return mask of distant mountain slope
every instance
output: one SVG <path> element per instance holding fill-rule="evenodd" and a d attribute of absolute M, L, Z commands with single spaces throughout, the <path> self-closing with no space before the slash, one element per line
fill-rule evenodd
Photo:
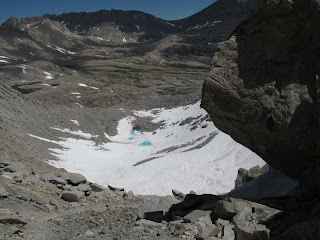
<path fill-rule="evenodd" d="M 172 26 L 168 24 L 163 20 L 155 17 L 149 14 L 137 11 L 129 11 L 113 10 L 109 11 L 105 10 L 102 10 L 97 12 L 91 13 L 73 13 L 63 14 L 58 16 L 52 15 L 47 17 L 53 20 L 58 21 L 65 25 L 69 30 L 74 32 L 86 35 L 91 34 L 101 35 L 104 31 L 104 27 L 114 26 L 118 28 L 119 31 L 127 33 L 137 33 L 141 36 L 139 42 L 147 39 L 150 41 L 155 41 L 161 39 L 166 35 L 173 32 Z M 99 27 L 102 29 L 97 30 Z"/>
<path fill-rule="evenodd" d="M 68 13 L 60 15 L 46 15 L 38 17 L 30 17 L 22 19 L 10 18 L 1 26 L 0 36 L 8 30 L 14 40 L 16 33 L 11 29 L 16 28 L 25 33 L 26 38 L 32 39 L 36 44 L 41 45 L 43 52 L 50 52 L 54 51 L 60 56 L 54 59 L 69 59 L 70 57 L 83 56 L 124 57 L 152 53 L 158 59 L 183 61 L 194 56 L 207 58 L 206 60 L 200 59 L 198 61 L 210 63 L 212 55 L 216 44 L 227 39 L 238 24 L 247 17 L 250 11 L 257 0 L 219 0 L 200 12 L 187 18 L 175 21 L 167 21 L 139 11 L 102 10 L 97 12 L 87 13 Z M 5 45 L 0 52 L 5 52 L 9 56 L 17 58 L 17 54 L 11 55 Z M 53 58 L 45 56 L 46 61 Z M 39 59 L 44 54 L 39 54 Z M 151 44 L 148 48 L 146 44 Z"/>

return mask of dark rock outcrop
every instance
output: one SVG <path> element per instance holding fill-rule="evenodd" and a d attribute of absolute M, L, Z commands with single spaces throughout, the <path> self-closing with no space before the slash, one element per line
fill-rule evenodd
<path fill-rule="evenodd" d="M 320 0 L 286 0 L 282 1 L 270 0 L 260 0 L 255 6 L 249 18 L 239 26 L 229 40 L 219 45 L 218 50 L 213 59 L 213 65 L 210 75 L 203 87 L 203 106 L 209 113 L 217 127 L 229 134 L 237 141 L 246 146 L 258 154 L 274 168 L 279 169 L 290 176 L 295 177 L 300 176 L 306 163 L 310 161 L 310 170 L 307 174 L 310 182 L 318 182 L 316 171 L 320 163 L 318 159 L 320 155 L 320 99 L 319 79 L 320 73 Z"/>

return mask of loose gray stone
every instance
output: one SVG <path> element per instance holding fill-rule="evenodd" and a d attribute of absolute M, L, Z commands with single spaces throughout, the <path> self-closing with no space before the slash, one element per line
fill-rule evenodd
<path fill-rule="evenodd" d="M 163 197 L 156 197 L 153 199 L 144 203 L 140 206 L 137 209 L 137 214 L 139 218 L 145 218 L 149 220 L 156 220 L 161 222 L 163 217 L 163 214 L 168 211 L 173 204 L 176 204 L 180 202 L 179 200 L 172 196 L 167 196 Z"/>
<path fill-rule="evenodd" d="M 96 192 L 100 192 L 105 190 L 106 188 L 103 187 L 97 184 L 93 183 L 90 185 L 90 186 L 92 190 L 92 191 Z"/>
<path fill-rule="evenodd" d="M 61 179 L 62 178 L 70 183 L 70 184 L 78 186 L 76 185 L 78 185 L 86 182 L 86 178 L 82 175 L 77 173 L 64 173 L 61 175 Z"/>
<path fill-rule="evenodd" d="M 177 198 L 179 200 L 183 200 L 184 199 L 186 195 L 185 194 L 181 192 L 176 190 L 172 190 L 172 192 L 173 196 Z"/>
<path fill-rule="evenodd" d="M 31 175 L 32 175 L 33 172 L 27 169 L 18 169 L 16 172 L 17 174 L 22 175 L 23 178 L 27 177 Z"/>
<path fill-rule="evenodd" d="M 221 227 L 219 227 L 215 225 L 211 224 L 212 225 L 198 226 L 198 232 L 197 237 L 200 239 L 207 239 L 211 237 L 216 237 L 221 231 Z"/>
<path fill-rule="evenodd" d="M 2 176 L 8 179 L 11 179 L 17 181 L 22 181 L 23 177 L 23 173 L 19 172 L 6 172 L 2 173 Z"/>
<path fill-rule="evenodd" d="M 79 202 L 79 199 L 83 198 L 85 196 L 84 192 L 78 191 L 63 191 L 62 196 L 61 198 L 66 201 L 71 202 Z"/>
<path fill-rule="evenodd" d="M 141 219 L 137 221 L 136 224 L 137 226 L 152 227 L 162 227 L 166 226 L 164 224 L 151 221 L 145 219 Z"/>
<path fill-rule="evenodd" d="M 79 203 L 73 202 L 72 201 L 71 205 L 73 208 L 77 208 L 81 206 Z"/>
<path fill-rule="evenodd" d="M 174 220 L 176 221 L 171 221 L 167 224 L 172 225 L 179 225 L 184 222 L 182 221 L 184 220 Z"/>
<path fill-rule="evenodd" d="M 20 224 L 25 225 L 28 223 L 24 221 L 17 217 L 11 216 L 0 216 L 0 223 L 3 224 Z"/>
<path fill-rule="evenodd" d="M 264 223 L 265 224 L 271 221 L 276 215 L 281 214 L 282 211 L 268 207 L 264 205 L 252 202 L 246 200 L 230 198 L 230 200 L 229 201 L 221 200 L 217 202 L 216 207 L 214 210 L 214 213 L 216 217 L 227 220 L 232 221 L 233 217 L 240 212 L 245 208 L 248 208 L 255 211 L 255 215 L 258 222 L 260 223 Z"/>
<path fill-rule="evenodd" d="M 258 166 L 253 167 L 249 169 L 248 174 L 249 177 L 254 179 L 255 178 L 259 177 L 260 176 L 264 174 L 262 173 L 264 173 L 262 169 L 257 165 Z"/>
<path fill-rule="evenodd" d="M 56 207 L 60 206 L 61 204 L 55 199 L 50 199 L 50 204 Z"/>
<path fill-rule="evenodd" d="M 85 232 L 85 236 L 89 237 L 90 238 L 96 235 L 94 232 L 88 230 L 88 231 Z"/>
<path fill-rule="evenodd" d="M 221 226 L 225 226 L 231 223 L 227 220 L 224 220 L 220 218 L 217 220 L 216 219 L 216 224 L 219 224 Z"/>
<path fill-rule="evenodd" d="M 132 191 L 129 191 L 127 195 L 127 199 L 134 200 L 135 198 L 135 196 Z"/>
<path fill-rule="evenodd" d="M 243 222 L 239 222 L 235 223 L 235 231 L 237 238 L 237 240 L 269 240 L 270 234 L 270 230 L 266 228 L 266 226 L 252 222 L 249 222 L 245 221 Z"/>
<path fill-rule="evenodd" d="M 2 161 L 0 163 L 0 168 L 3 168 L 11 164 L 11 162 L 6 160 Z"/>
<path fill-rule="evenodd" d="M 17 227 L 13 225 L 11 227 L 10 225 L 10 230 L 12 234 L 16 234 L 20 232 L 21 230 Z"/>
<path fill-rule="evenodd" d="M 88 191 L 92 190 L 90 186 L 88 185 L 90 184 L 79 184 L 77 188 L 79 191 L 87 192 Z"/>
<path fill-rule="evenodd" d="M 108 185 L 108 188 L 113 191 L 124 191 L 124 188 L 113 187 L 113 186 Z"/>
<path fill-rule="evenodd" d="M 64 193 L 63 191 L 61 198 L 66 201 L 71 202 L 79 202 L 79 198 L 78 198 L 77 194 L 73 193 L 74 192 L 69 192 L 65 191 Z"/>
<path fill-rule="evenodd" d="M 61 186 L 61 189 L 70 191 L 77 190 L 77 188 L 78 187 L 74 186 L 68 184 L 66 185 Z"/>
<path fill-rule="evenodd" d="M 55 174 L 51 172 L 49 173 L 47 173 L 45 174 L 40 177 L 41 181 L 45 182 L 51 180 L 49 179 L 53 179 L 55 176 Z"/>
<path fill-rule="evenodd" d="M 20 163 L 14 163 L 9 165 L 8 165 L 2 169 L 6 172 L 15 172 L 24 168 L 24 165 Z"/>
<path fill-rule="evenodd" d="M 193 223 L 198 222 L 203 222 L 208 224 L 212 224 L 211 217 L 210 218 L 211 211 L 195 210 L 185 216 L 183 218 L 185 222 Z"/>
<path fill-rule="evenodd" d="M 52 205 L 48 203 L 44 205 L 49 211 L 54 211 L 55 209 L 56 208 Z"/>
<path fill-rule="evenodd" d="M 4 187 L 0 186 L 0 198 L 4 198 L 8 197 L 8 193 Z"/>
<path fill-rule="evenodd" d="M 234 217 L 233 221 L 234 225 L 235 232 L 237 237 L 237 240 L 268 240 L 270 236 L 270 230 L 266 228 L 266 226 L 260 224 L 256 221 L 255 217 L 250 208 L 246 207 Z"/>
<path fill-rule="evenodd" d="M 68 183 L 65 179 L 58 177 L 53 177 L 53 178 L 48 180 L 50 184 L 51 183 L 57 185 L 59 184 L 64 185 L 66 185 Z"/>
<path fill-rule="evenodd" d="M 33 175 L 29 175 L 31 176 L 27 176 L 23 181 L 23 182 L 35 185 L 38 185 L 40 180 L 39 177 L 40 176 Z"/>
<path fill-rule="evenodd" d="M 235 233 L 233 229 L 234 227 L 234 225 L 230 224 L 226 224 L 223 228 L 223 239 L 230 240 L 235 240 Z"/>
<path fill-rule="evenodd" d="M 237 188 L 243 185 L 249 181 L 250 180 L 248 175 L 248 171 L 247 170 L 243 168 L 239 168 L 238 171 L 237 177 L 235 181 L 235 188 Z"/>

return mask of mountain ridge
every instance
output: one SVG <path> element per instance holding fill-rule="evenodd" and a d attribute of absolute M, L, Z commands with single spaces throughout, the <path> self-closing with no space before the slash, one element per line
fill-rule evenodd
<path fill-rule="evenodd" d="M 153 42 L 158 41 L 171 34 L 181 34 L 188 39 L 188 35 L 199 35 L 207 41 L 201 41 L 201 44 L 219 41 L 212 36 L 215 30 L 221 21 L 227 21 L 227 26 L 225 30 L 218 27 L 216 35 L 220 35 L 220 42 L 225 35 L 224 31 L 230 32 L 230 28 L 234 29 L 236 25 L 248 15 L 256 1 L 257 0 L 247 0 L 243 1 L 233 0 L 226 0 L 222 1 L 217 1 L 201 11 L 184 19 L 176 20 L 165 20 L 144 12 L 132 10 L 131 11 L 115 10 L 101 10 L 94 12 L 66 13 L 59 15 L 50 15 L 48 14 L 33 18 L 31 17 L 24 18 L 19 20 L 12 17 L 2 24 L 4 27 L 9 25 L 21 28 L 23 24 L 27 25 L 31 22 L 38 21 L 45 18 L 59 22 L 64 25 L 72 32 L 77 34 L 88 35 L 92 34 L 102 38 L 101 34 L 92 28 L 104 27 L 112 23 L 118 27 L 121 32 L 130 33 L 144 33 L 138 38 L 134 38 L 136 42 Z M 197 38 L 192 38 L 192 41 L 196 41 Z"/>

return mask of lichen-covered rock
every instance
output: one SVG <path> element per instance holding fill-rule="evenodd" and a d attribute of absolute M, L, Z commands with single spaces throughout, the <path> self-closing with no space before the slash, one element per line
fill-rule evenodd
<path fill-rule="evenodd" d="M 313 0 L 286 0 L 282 1 L 274 0 L 259 0 L 249 18 L 240 25 L 228 41 L 219 44 L 218 49 L 213 59 L 213 65 L 209 76 L 204 85 L 202 106 L 208 111 L 216 126 L 233 137 L 237 141 L 251 149 L 263 158 L 271 167 L 276 168 L 293 177 L 299 177 L 306 161 L 311 161 L 315 170 L 319 165 L 319 160 L 313 160 L 320 156 L 320 51 L 320 2 Z M 311 181 L 317 181 L 315 172 Z"/>

